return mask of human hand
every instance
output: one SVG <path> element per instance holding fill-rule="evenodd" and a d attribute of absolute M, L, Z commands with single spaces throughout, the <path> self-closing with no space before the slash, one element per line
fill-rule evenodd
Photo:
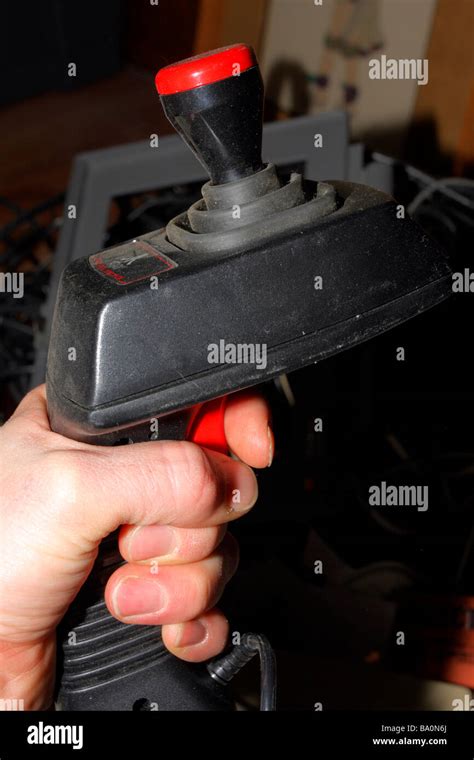
<path fill-rule="evenodd" d="M 72 441 L 51 431 L 46 408 L 44 385 L 28 394 L 0 433 L 0 697 L 24 699 L 25 709 L 44 709 L 51 705 L 54 675 L 56 627 L 92 569 L 101 539 L 120 526 L 119 548 L 127 563 L 115 571 L 107 583 L 105 598 L 112 615 L 133 624 L 161 624 L 164 643 L 175 655 L 189 661 L 202 661 L 217 654 L 225 645 L 228 621 L 214 607 L 238 564 L 237 542 L 226 532 L 226 523 L 244 515 L 257 500 L 257 482 L 251 467 L 268 467 L 273 455 L 273 437 L 268 423 L 269 411 L 263 399 L 251 393 L 237 394 L 229 399 L 224 420 L 228 446 L 242 462 L 185 442 L 162 441 L 119 447 L 99 447 Z M 233 503 L 232 494 L 240 491 L 240 503 Z M 158 564 L 158 575 L 149 571 Z"/>

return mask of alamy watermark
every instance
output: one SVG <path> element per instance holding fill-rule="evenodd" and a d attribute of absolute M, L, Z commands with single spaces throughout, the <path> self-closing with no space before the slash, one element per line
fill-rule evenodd
<path fill-rule="evenodd" d="M 418 85 L 427 85 L 429 77 L 429 63 L 428 59 L 400 59 L 388 58 L 385 54 L 378 58 L 372 58 L 369 62 L 369 78 L 375 80 L 375 79 L 392 80 L 415 80 Z"/>
<path fill-rule="evenodd" d="M 217 343 L 209 344 L 207 348 L 208 354 L 207 361 L 211 364 L 254 364 L 259 371 L 267 368 L 267 345 L 258 343 L 237 343 L 227 342 L 222 339 Z"/>
<path fill-rule="evenodd" d="M 28 744 L 35 745 L 71 745 L 73 750 L 81 750 L 83 747 L 83 725 L 56 725 L 47 724 L 41 721 L 28 727 L 27 740 Z"/>
<path fill-rule="evenodd" d="M 8 272 L 4 273 L 0 273 L 0 293 L 11 293 L 15 299 L 19 299 L 23 298 L 24 292 L 24 273 L 13 272 Z"/>
<path fill-rule="evenodd" d="M 465 268 L 462 272 L 454 272 L 452 275 L 452 289 L 453 293 L 470 293 L 474 292 L 474 272 L 471 272 L 469 268 Z"/>
<path fill-rule="evenodd" d="M 469 694 L 465 694 L 463 699 L 459 698 L 452 699 L 452 707 L 453 711 L 474 711 L 474 699 Z"/>
<path fill-rule="evenodd" d="M 370 506 L 411 506 L 416 507 L 418 512 L 424 512 L 428 510 L 429 499 L 428 486 L 402 485 L 397 486 L 393 485 L 388 485 L 386 481 L 382 481 L 379 485 L 373 485 L 368 488 L 369 498 L 368 502 Z"/>
<path fill-rule="evenodd" d="M 24 699 L 12 698 L 0 698 L 0 711 L 25 711 Z"/>

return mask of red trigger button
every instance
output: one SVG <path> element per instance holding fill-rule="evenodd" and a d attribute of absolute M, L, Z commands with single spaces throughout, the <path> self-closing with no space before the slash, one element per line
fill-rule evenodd
<path fill-rule="evenodd" d="M 198 405 L 193 410 L 192 415 L 187 429 L 186 439 L 207 448 L 226 454 L 228 453 L 228 447 L 225 434 L 224 423 L 224 419 L 227 397 L 226 396 Z"/>

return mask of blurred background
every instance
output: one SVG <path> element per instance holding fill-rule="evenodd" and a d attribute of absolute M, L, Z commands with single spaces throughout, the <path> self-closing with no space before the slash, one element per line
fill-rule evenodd
<path fill-rule="evenodd" d="M 0 272 L 22 272 L 26 281 L 23 299 L 0 292 L 0 420 L 6 420 L 29 387 L 41 379 L 37 353 L 46 342 L 56 274 L 63 266 L 57 250 L 66 225 L 65 203 L 70 178 L 80 156 L 116 146 L 127 146 L 171 133 L 152 81 L 159 67 L 195 54 L 237 42 L 254 45 L 266 85 L 266 121 L 283 121 L 307 115 L 345 114 L 360 173 L 367 166 L 390 169 L 390 191 L 446 249 L 457 272 L 470 267 L 472 254 L 474 141 L 474 0 L 241 0 L 129 0 L 16 2 L 3 0 L 0 61 Z M 280 650 L 281 706 L 302 709 L 379 707 L 453 709 L 453 699 L 470 698 L 474 683 L 474 482 L 473 385 L 471 353 L 472 295 L 468 291 L 408 325 L 267 388 L 274 410 L 278 447 L 273 471 L 261 474 L 260 509 L 236 529 L 242 543 L 242 568 L 223 602 L 235 630 L 262 629 Z M 111 201 L 101 245 L 110 245 L 162 226 L 197 198 L 201 182 L 175 183 L 170 175 L 168 187 L 119 195 Z M 367 507 L 367 486 L 380 482 L 429 485 L 432 498 L 429 513 L 394 515 Z M 429 82 L 369 80 L 368 60 L 381 57 L 429 59 Z M 250 683 L 241 682 L 239 698 L 243 703 L 256 703 Z M 396 350 L 403 345 L 408 360 L 396 362 Z M 315 432 L 315 419 L 324 419 L 323 429 Z M 441 176 L 451 183 L 433 184 Z"/>

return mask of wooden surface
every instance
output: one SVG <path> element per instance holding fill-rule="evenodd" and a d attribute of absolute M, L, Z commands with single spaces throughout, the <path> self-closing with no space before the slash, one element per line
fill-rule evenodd
<path fill-rule="evenodd" d="M 193 52 L 198 15 L 201 7 L 201 0 L 159 0 L 159 5 L 151 5 L 149 0 L 127 0 L 125 5 L 126 23 L 124 31 L 126 59 L 130 62 L 154 72 L 163 66 L 190 56 Z"/>
<path fill-rule="evenodd" d="M 153 133 L 165 134 L 172 131 L 161 109 L 151 73 L 130 67 L 113 77 L 68 93 L 53 92 L 4 108 L 0 114 L 0 142 L 2 153 L 0 175 L 0 193 L 23 206 L 29 207 L 66 189 L 72 162 L 76 153 L 146 139 Z"/>
<path fill-rule="evenodd" d="M 435 128 L 438 145 L 441 152 L 452 157 L 456 157 L 461 146 L 467 141 L 463 132 L 470 99 L 474 84 L 474 0 L 439 0 L 434 20 L 430 42 L 426 55 L 429 61 L 429 82 L 426 86 L 420 87 L 414 116 L 415 121 L 426 122 L 432 121 Z M 470 128 L 474 134 L 474 127 L 471 121 Z"/>
<path fill-rule="evenodd" d="M 267 0 L 201 0 L 200 12 L 197 25 L 195 43 L 195 54 L 219 47 L 241 42 L 252 45 L 259 55 L 261 46 L 268 2 Z"/>
<path fill-rule="evenodd" d="M 201 0 L 194 42 L 194 53 L 196 54 L 217 48 L 223 45 L 221 32 L 224 18 L 225 0 Z"/>

